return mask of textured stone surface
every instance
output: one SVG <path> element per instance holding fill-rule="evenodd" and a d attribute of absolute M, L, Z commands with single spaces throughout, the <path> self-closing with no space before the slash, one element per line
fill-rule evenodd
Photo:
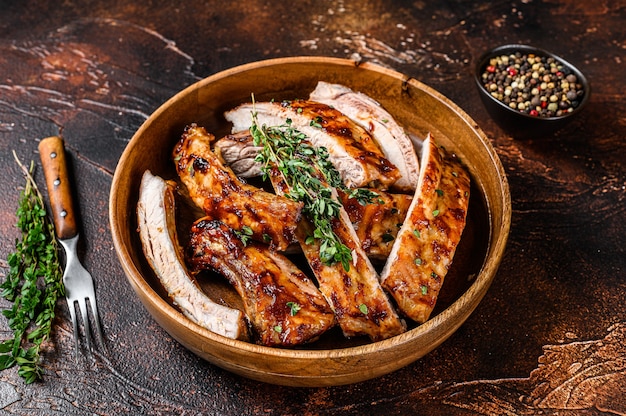
<path fill-rule="evenodd" d="M 626 332 L 625 211 L 626 181 L 626 84 L 623 73 L 626 45 L 622 35 L 625 0 L 584 2 L 572 0 L 475 2 L 371 1 L 225 1 L 145 2 L 68 0 L 61 3 L 27 0 L 16 2 L 0 1 L 0 199 L 0 258 L 5 259 L 17 236 L 14 216 L 22 178 L 10 151 L 15 150 L 22 161 L 36 160 L 38 139 L 60 132 L 66 140 L 82 213 L 81 258 L 97 279 L 98 300 L 111 355 L 75 360 L 68 313 L 61 302 L 55 333 L 45 357 L 46 375 L 42 383 L 25 386 L 14 369 L 0 373 L 0 414 L 186 414 L 246 415 L 269 414 L 388 414 L 479 415 L 502 414 L 626 414 Z M 296 389 L 262 384 L 235 376 L 200 360 L 173 340 L 154 322 L 135 297 L 114 254 L 108 222 L 108 195 L 116 163 L 130 137 L 152 111 L 177 91 L 206 76 L 235 65 L 268 58 L 295 55 L 325 55 L 372 61 L 414 77 L 445 94 L 471 115 L 491 139 L 506 169 L 513 199 L 513 225 L 508 247 L 494 284 L 474 314 L 448 341 L 423 359 L 392 374 L 356 385 L 315 389 Z M 503 133 L 488 116 L 480 102 L 471 77 L 476 60 L 488 47 L 519 42 L 543 46 L 579 66 L 592 82 L 592 100 L 580 118 L 553 136 L 520 142 Z M 6 320 L 0 318 L 0 339 L 9 336 Z"/>

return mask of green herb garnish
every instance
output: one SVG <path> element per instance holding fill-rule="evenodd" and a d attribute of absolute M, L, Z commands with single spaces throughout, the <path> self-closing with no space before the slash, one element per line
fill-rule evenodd
<path fill-rule="evenodd" d="M 272 169 L 277 169 L 283 176 L 290 190 L 285 196 L 299 202 L 303 202 L 303 213 L 312 223 L 315 230 L 305 241 L 308 245 L 319 239 L 320 247 L 320 258 L 325 265 L 341 263 L 346 271 L 349 271 L 352 255 L 350 248 L 343 244 L 333 230 L 333 222 L 337 220 L 340 214 L 341 204 L 333 195 L 333 188 L 340 189 L 362 204 L 369 203 L 379 195 L 367 189 L 349 189 L 344 186 L 339 173 L 329 161 L 328 152 L 325 147 L 315 147 L 310 144 L 306 135 L 292 126 L 292 121 L 288 118 L 283 125 L 267 127 L 258 125 L 257 114 L 253 112 L 251 131 L 255 145 L 262 148 L 255 160 L 262 164 L 263 179 L 268 178 Z M 314 124 L 319 124 L 317 117 Z"/>
<path fill-rule="evenodd" d="M 301 308 L 301 307 L 298 303 L 294 302 L 287 302 L 286 304 L 290 309 L 290 314 L 291 316 L 295 316 Z"/>
<path fill-rule="evenodd" d="M 8 319 L 9 326 L 13 332 L 13 337 L 0 343 L 0 371 L 18 365 L 18 373 L 24 380 L 27 385 L 42 378 L 43 372 L 40 362 L 41 345 L 49 338 L 54 318 L 57 299 L 65 294 L 62 279 L 62 270 L 58 256 L 58 247 L 53 226 L 48 220 L 43 199 L 32 176 L 35 164 L 31 163 L 29 171 L 24 167 L 13 152 L 15 158 L 26 178 L 26 185 L 20 195 L 17 217 L 17 228 L 22 232 L 22 240 L 16 240 L 15 251 L 7 256 L 9 269 L 6 279 L 0 286 L 1 296 L 14 303 L 12 308 L 3 310 L 2 314 Z"/>
<path fill-rule="evenodd" d="M 310 125 L 311 126 L 317 128 L 322 128 L 322 124 L 321 124 L 323 120 L 320 115 L 313 120 L 311 120 Z"/>
<path fill-rule="evenodd" d="M 247 246 L 251 239 L 253 235 L 253 231 L 249 226 L 245 225 L 240 229 L 242 230 L 235 230 L 234 232 L 237 236 L 242 242 L 244 246 Z M 265 234 L 264 237 L 265 239 Z M 270 239 L 271 241 L 271 236 Z"/>

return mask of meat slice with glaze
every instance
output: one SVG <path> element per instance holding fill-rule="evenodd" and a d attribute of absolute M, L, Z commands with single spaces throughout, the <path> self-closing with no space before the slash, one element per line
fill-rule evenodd
<path fill-rule="evenodd" d="M 342 243 L 352 251 L 352 263 L 347 271 L 340 262 L 333 264 L 326 264 L 320 257 L 320 243 L 318 239 L 311 241 L 308 237 L 313 235 L 313 225 L 305 218 L 300 222 L 296 232 L 297 239 L 308 262 L 318 282 L 319 288 L 334 311 L 338 322 L 345 336 L 350 337 L 367 335 L 371 340 L 376 341 L 392 337 L 406 331 L 405 322 L 400 318 L 380 284 L 378 275 L 363 249 L 345 210 L 341 207 L 339 218 L 332 221 L 332 229 Z M 274 167 L 269 174 L 275 190 L 280 194 L 288 193 L 289 189 L 282 174 Z"/>
<path fill-rule="evenodd" d="M 256 113 L 259 125 L 274 126 L 284 125 L 290 119 L 292 127 L 305 134 L 314 147 L 325 147 L 329 153 L 329 160 L 340 173 L 345 185 L 349 188 L 371 186 L 387 189 L 400 178 L 401 173 L 385 156 L 379 145 L 369 133 L 339 111 L 325 104 L 304 100 L 279 102 L 264 102 L 243 104 L 225 113 L 226 119 L 232 123 L 234 133 L 248 130 L 252 124 L 252 113 Z"/>
<path fill-rule="evenodd" d="M 413 195 L 398 193 L 392 193 L 376 190 L 378 195 L 377 200 L 369 204 L 361 204 L 356 198 L 352 198 L 345 192 L 338 190 L 338 196 L 351 221 L 363 248 L 369 258 L 381 262 L 386 260 L 390 252 L 398 231 L 403 223 L 412 200 Z M 236 175 L 246 178 L 261 176 L 261 164 L 254 160 L 261 148 L 254 145 L 252 137 L 248 130 L 237 134 L 230 134 L 216 140 L 213 144 L 215 152 L 220 154 L 226 165 L 230 167 Z"/>
<path fill-rule="evenodd" d="M 242 311 L 215 302 L 203 292 L 197 282 L 187 269 L 177 235 L 175 219 L 175 186 L 173 182 L 166 181 L 147 170 L 142 177 L 137 207 L 138 229 L 144 255 L 173 302 L 191 321 L 211 331 L 229 338 L 248 340 L 247 322 Z"/>
<path fill-rule="evenodd" d="M 264 242 L 281 251 L 286 249 L 295 239 L 294 233 L 301 216 L 302 204 L 281 196 L 264 191 L 239 180 L 230 168 L 225 167 L 209 146 L 214 137 L 201 127 L 190 125 L 185 130 L 180 140 L 175 147 L 172 155 L 178 175 L 188 191 L 189 195 L 196 205 L 205 211 L 207 216 L 220 220 L 232 228 L 239 231 L 249 230 L 255 240 Z"/>
<path fill-rule="evenodd" d="M 338 190 L 339 198 L 350 219 L 363 248 L 369 258 L 378 262 L 384 262 L 388 257 L 398 232 L 404 221 L 412 200 L 412 195 L 390 193 L 377 191 L 378 196 L 374 202 L 369 204 L 361 204 L 356 198 L 351 198 L 345 192 Z"/>
<path fill-rule="evenodd" d="M 386 264 L 381 274 L 381 281 L 384 288 L 391 293 L 402 313 L 418 323 L 427 321 L 435 306 L 438 296 L 464 229 L 469 201 L 470 179 L 468 172 L 456 157 L 437 145 L 429 134 L 423 145 L 420 174 L 417 189 L 406 218 L 397 236 Z"/>
<path fill-rule="evenodd" d="M 377 101 L 365 94 L 353 90 L 343 85 L 320 81 L 309 96 L 310 100 L 326 104 L 337 109 L 369 132 L 379 144 L 384 153 L 385 157 L 399 169 L 401 176 L 393 185 L 394 189 L 402 191 L 414 191 L 417 184 L 419 173 L 419 160 L 411 139 L 402 127 L 394 120 L 393 116 L 382 107 Z"/>
<path fill-rule="evenodd" d="M 335 318 L 332 310 L 313 282 L 285 256 L 269 249 L 266 245 L 254 242 L 244 244 L 234 231 L 220 221 L 205 218 L 199 220 L 192 226 L 187 259 L 193 271 L 212 269 L 225 276 L 242 298 L 245 310 L 259 343 L 268 346 L 290 347 L 313 341 L 335 324 Z"/>
<path fill-rule="evenodd" d="M 248 178 L 257 177 L 262 175 L 262 165 L 255 159 L 263 147 L 254 145 L 254 140 L 249 130 L 246 130 L 227 135 L 212 142 L 214 152 L 217 153 L 226 166 L 230 167 L 237 176 L 241 178 Z"/>

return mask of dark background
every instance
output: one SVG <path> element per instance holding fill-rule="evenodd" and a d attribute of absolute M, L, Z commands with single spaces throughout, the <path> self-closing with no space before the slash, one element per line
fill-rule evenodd
<path fill-rule="evenodd" d="M 0 258 L 5 259 L 19 235 L 14 225 L 19 191 L 24 182 L 11 153 L 14 149 L 22 161 L 39 160 L 36 150 L 40 138 L 58 134 L 64 135 L 76 183 L 82 220 L 81 258 L 98 282 L 98 300 L 111 355 L 75 363 L 71 327 L 64 302 L 60 303 L 53 341 L 45 358 L 46 374 L 43 382 L 26 387 L 14 369 L 0 373 L 0 414 L 214 414 L 218 415 L 317 414 L 626 414 L 626 325 L 625 232 L 626 158 L 625 1 L 530 0 L 514 1 L 319 1 L 277 2 L 256 0 L 241 2 L 213 1 L 75 1 L 0 1 L 0 177 Z M 508 175 L 513 203 L 512 230 L 505 255 L 492 287 L 473 315 L 447 342 L 421 360 L 385 377 L 353 385 L 318 389 L 298 389 L 264 384 L 238 377 L 198 359 L 166 334 L 147 314 L 127 282 L 113 250 L 108 220 L 108 195 L 117 161 L 133 134 L 150 113 L 179 90 L 207 76 L 236 65 L 269 58 L 299 55 L 333 56 L 373 62 L 407 74 L 440 91 L 473 117 L 495 146 Z M 485 50 L 506 43 L 527 43 L 552 51 L 579 67 L 592 83 L 592 99 L 580 117 L 558 133 L 523 141 L 502 132 L 482 107 L 471 76 L 475 63 Z M 0 318 L 0 339 L 10 337 L 6 320 Z M 43 190 L 43 175 L 35 175 Z"/>

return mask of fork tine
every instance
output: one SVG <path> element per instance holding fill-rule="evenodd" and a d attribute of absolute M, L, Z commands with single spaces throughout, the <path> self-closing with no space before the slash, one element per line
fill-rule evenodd
<path fill-rule="evenodd" d="M 103 334 L 100 323 L 100 317 L 97 306 L 97 302 L 95 296 L 88 298 L 93 315 L 93 318 L 95 326 L 95 335 L 99 344 L 102 348 L 105 354 L 109 354 L 105 343 Z"/>
<path fill-rule="evenodd" d="M 78 351 L 79 344 L 78 337 L 78 324 L 75 309 L 75 302 L 68 299 L 67 300 L 68 306 L 70 314 L 73 327 L 73 334 L 75 346 L 75 357 L 77 363 L 79 358 Z"/>
<path fill-rule="evenodd" d="M 91 333 L 89 319 L 87 312 L 86 302 L 86 298 L 78 298 L 78 302 L 82 317 L 84 329 L 84 333 L 86 344 L 88 351 L 92 352 L 91 337 Z"/>
<path fill-rule="evenodd" d="M 91 309 L 93 321 L 95 328 L 93 332 L 94 337 L 96 340 L 94 344 L 97 342 L 101 346 L 104 353 L 108 353 L 104 339 L 102 329 L 100 323 L 100 317 L 97 305 L 97 301 L 95 293 L 94 281 L 90 274 L 88 275 L 89 279 L 88 278 L 89 283 L 85 285 L 84 289 L 86 293 L 86 299 L 89 303 Z"/>
<path fill-rule="evenodd" d="M 97 340 L 97 342 L 102 348 L 102 350 L 105 354 L 108 353 L 106 346 L 104 342 L 104 336 L 102 332 L 102 328 L 100 325 L 100 314 L 98 311 L 98 304 L 96 301 L 96 296 L 95 291 L 92 291 L 90 296 L 86 299 L 89 301 L 89 306 L 91 307 L 91 311 L 93 315 L 93 322 L 95 326 L 94 335 Z"/>

